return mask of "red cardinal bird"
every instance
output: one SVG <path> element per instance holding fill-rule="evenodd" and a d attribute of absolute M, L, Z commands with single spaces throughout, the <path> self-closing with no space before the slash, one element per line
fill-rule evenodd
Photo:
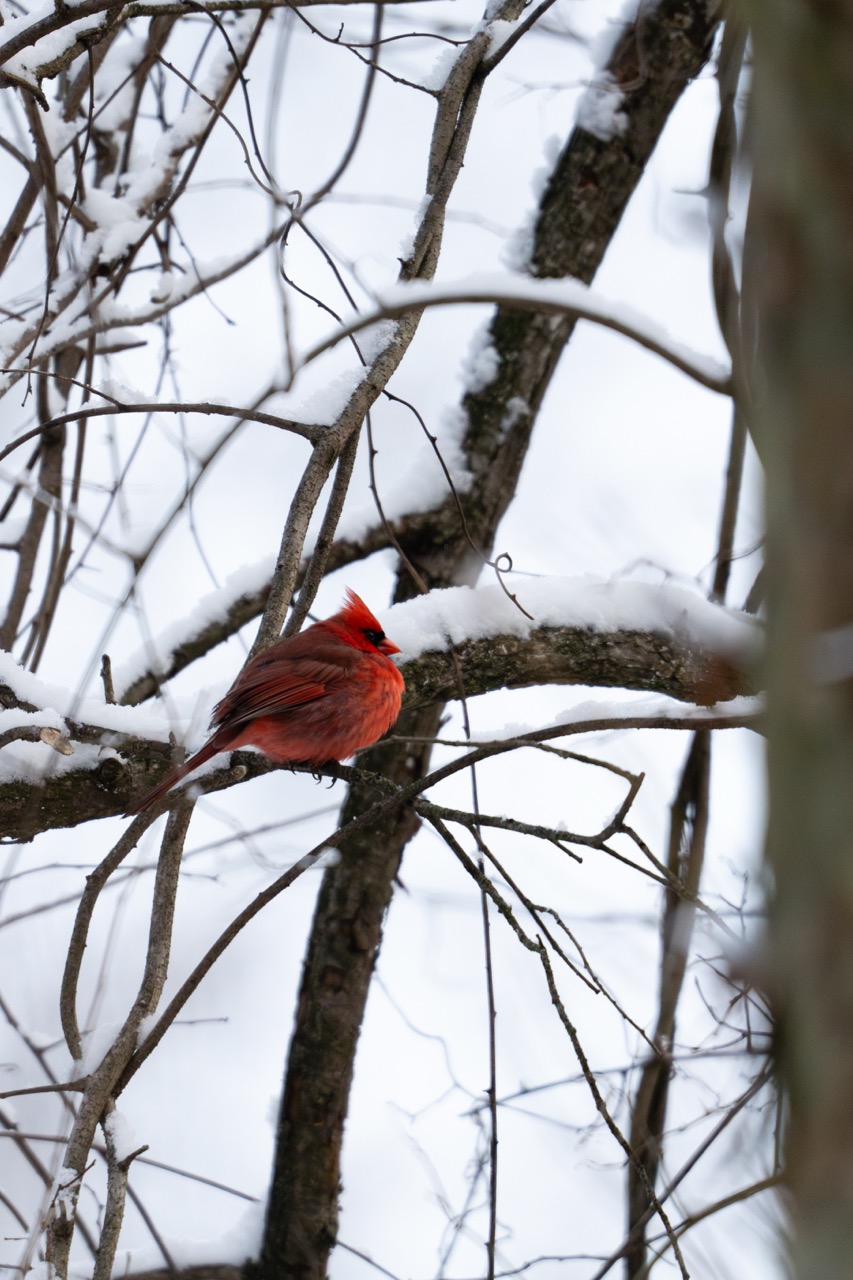
<path fill-rule="evenodd" d="M 375 742 L 397 720 L 405 680 L 388 656 L 400 650 L 386 637 L 375 617 L 355 593 L 347 589 L 346 602 L 338 613 L 289 638 L 281 639 L 247 663 L 227 695 L 217 704 L 210 724 L 214 734 L 200 750 L 127 811 L 135 814 L 150 806 L 199 765 L 221 752 L 255 745 L 274 763 L 318 765 L 344 759 Z"/>

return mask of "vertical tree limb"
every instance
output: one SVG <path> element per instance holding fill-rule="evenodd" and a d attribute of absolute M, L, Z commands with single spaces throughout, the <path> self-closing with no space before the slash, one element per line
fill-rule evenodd
<path fill-rule="evenodd" d="M 817 1280 L 847 1276 L 853 1251 L 853 658 L 853 218 L 853 15 L 849 5 L 813 0 L 743 0 L 753 32 L 755 173 L 746 260 L 758 331 L 755 370 L 756 429 L 767 465 L 768 579 L 769 821 L 767 852 L 775 884 L 766 975 L 779 1021 L 778 1063 L 789 1096 L 788 1177 L 795 1204 L 792 1273 Z"/>
<path fill-rule="evenodd" d="M 630 1140 L 632 1158 L 628 1166 L 628 1246 L 625 1252 L 625 1273 L 629 1280 L 646 1274 L 646 1228 L 654 1207 L 652 1199 L 660 1168 L 667 1109 L 677 1011 L 685 977 L 696 910 L 688 895 L 698 895 L 709 819 L 710 735 L 701 731 L 694 736 L 682 772 L 672 809 L 667 869 L 687 893 L 665 892 L 658 1014 L 653 1039 L 655 1053 L 647 1058 L 633 1101 Z"/>

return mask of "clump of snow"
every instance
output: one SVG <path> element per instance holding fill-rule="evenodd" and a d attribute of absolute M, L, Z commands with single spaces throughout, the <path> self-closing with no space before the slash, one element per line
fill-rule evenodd
<path fill-rule="evenodd" d="M 506 722 L 499 730 L 471 732 L 469 740 L 472 744 L 497 741 L 506 742 L 551 729 L 571 730 L 589 725 L 589 732 L 594 733 L 599 724 L 606 724 L 606 733 L 612 732 L 615 722 L 621 721 L 629 728 L 636 720 L 675 721 L 680 729 L 686 721 L 699 728 L 710 720 L 718 727 L 722 719 L 740 728 L 743 721 L 757 718 L 767 709 L 762 696 L 734 698 L 721 707 L 689 706 L 664 695 L 649 694 L 633 700 L 588 699 L 560 710 L 549 721 L 523 722 Z"/>
<path fill-rule="evenodd" d="M 512 430 L 521 418 L 530 412 L 529 404 L 523 397 L 513 396 L 507 401 L 505 413 L 500 425 L 501 432 L 505 435 Z"/>
<path fill-rule="evenodd" d="M 118 754 L 112 747 L 93 744 L 68 743 L 71 749 L 68 753 L 59 752 L 48 743 L 41 740 L 37 742 L 15 741 L 4 747 L 0 761 L 0 778 L 5 781 L 22 779 L 31 782 L 88 768 L 94 769 L 105 759 L 110 757 L 117 758 Z"/>
<path fill-rule="evenodd" d="M 634 699 L 588 699 L 560 710 L 549 721 L 523 722 L 507 722 L 497 730 L 471 732 L 469 741 L 473 744 L 482 742 L 507 741 L 552 728 L 588 725 L 594 726 L 599 722 L 608 722 L 608 732 L 614 721 L 630 721 L 638 719 L 672 720 L 682 724 L 687 720 L 698 728 L 711 719 L 717 724 L 721 718 L 737 723 L 757 717 L 766 710 L 766 701 L 762 695 L 737 697 L 726 702 L 723 708 L 716 706 L 688 706 L 673 698 L 657 694 L 647 694 Z"/>
<path fill-rule="evenodd" d="M 64 150 L 71 145 L 78 131 L 78 123 L 73 120 L 66 120 L 57 112 L 42 113 L 41 123 L 53 157 L 57 159 Z"/>
<path fill-rule="evenodd" d="M 116 1160 L 121 1163 L 139 1151 L 144 1146 L 121 1111 L 115 1109 L 107 1116 L 104 1122 L 104 1129 L 111 1139 Z"/>
<path fill-rule="evenodd" d="M 394 320 L 385 320 L 378 323 L 362 333 L 359 344 L 363 356 L 368 363 L 373 363 L 396 338 L 399 327 L 399 322 Z"/>
<path fill-rule="evenodd" d="M 586 90 L 579 101 L 576 113 L 576 122 L 578 126 L 599 139 L 606 142 L 625 133 L 629 122 L 625 107 L 625 95 L 612 78 L 603 73 L 599 73 L 594 81 Z"/>
<path fill-rule="evenodd" d="M 121 1030 L 121 1023 L 105 1023 L 83 1033 L 83 1050 L 76 1078 L 82 1078 L 96 1071 L 115 1042 Z"/>
<path fill-rule="evenodd" d="M 460 56 L 461 50 L 454 45 L 445 45 L 438 53 L 431 68 L 421 75 L 419 82 L 423 88 L 436 93 L 443 88 L 455 63 Z"/>
<path fill-rule="evenodd" d="M 96 229 L 89 233 L 89 243 L 97 242 L 100 261 L 111 261 L 118 257 L 143 234 L 148 225 L 147 221 L 139 216 L 133 203 L 106 190 L 91 188 L 87 192 L 83 207 L 85 213 L 96 224 Z"/>
<path fill-rule="evenodd" d="M 0 650 L 0 684 L 5 684 L 11 689 L 17 699 L 39 708 L 53 708 L 60 717 L 71 701 L 71 694 L 64 687 L 48 684 L 24 668 L 6 650 Z M 52 727 L 62 727 L 62 722 L 52 721 Z M 23 712 L 9 712 L 21 716 Z"/>
<path fill-rule="evenodd" d="M 150 291 L 150 297 L 152 302 L 161 303 L 168 301 L 175 289 L 176 281 L 173 271 L 162 271 L 152 285 Z"/>
<path fill-rule="evenodd" d="M 137 1037 L 137 1047 L 143 1044 L 148 1035 L 156 1025 L 159 1019 L 159 1014 L 155 1012 L 141 1019 L 138 1030 Z"/>
<path fill-rule="evenodd" d="M 605 25 L 591 43 L 590 50 L 595 70 L 589 86 L 579 101 L 576 114 L 576 124 L 604 142 L 624 134 L 628 124 L 628 116 L 624 109 L 626 97 L 606 68 L 625 28 L 638 22 L 642 0 L 626 0 L 618 17 Z"/>
<path fill-rule="evenodd" d="M 35 728 L 56 731 L 64 735 L 66 731 L 65 722 L 59 714 L 51 708 L 47 708 L 31 712 L 24 711 L 17 708 L 0 709 L 0 733 L 4 734 L 11 730 L 19 728 Z M 4 766 L 8 765 L 8 758 L 14 753 L 14 747 L 10 750 L 11 743 L 4 750 L 3 762 Z M 22 742 L 17 745 L 22 747 L 34 745 Z"/>
<path fill-rule="evenodd" d="M 185 1237 L 173 1238 L 164 1234 L 164 1239 L 169 1255 L 179 1269 L 219 1264 L 243 1265 L 247 1259 L 259 1256 L 263 1232 L 266 1205 L 260 1200 L 248 1207 L 237 1222 L 220 1237 L 203 1240 L 193 1240 Z M 115 1274 L 127 1275 L 161 1269 L 163 1258 L 156 1246 L 148 1244 L 140 1248 L 123 1250 L 117 1258 Z"/>
<path fill-rule="evenodd" d="M 531 180 L 531 189 L 532 201 L 530 209 L 506 241 L 502 254 L 502 261 L 509 270 L 516 272 L 525 272 L 529 270 L 535 242 L 535 230 L 541 204 L 541 199 L 562 152 L 563 140 L 559 135 L 550 135 L 545 141 L 543 149 L 543 163 L 534 170 Z"/>
<path fill-rule="evenodd" d="M 336 420 L 349 401 L 364 375 L 363 367 L 358 363 L 349 369 L 329 378 L 323 386 L 306 395 L 288 407 L 287 416 L 293 420 L 310 425 L 328 425 Z"/>
<path fill-rule="evenodd" d="M 138 389 L 125 382 L 112 378 L 106 378 L 101 385 L 101 391 L 93 389 L 94 394 L 102 394 L 108 400 L 112 399 L 122 405 L 127 404 L 137 404 L 157 407 L 160 402 L 158 397 Z"/>
<path fill-rule="evenodd" d="M 85 43 L 85 37 L 89 36 L 90 42 L 106 21 L 106 14 L 102 13 L 71 21 L 45 33 L 15 54 L 2 59 L 5 71 L 35 88 L 39 87 L 42 67 L 60 58 L 80 40 Z M 18 39 L 22 28 L 26 23 L 34 32 L 38 31 L 43 20 L 54 14 L 55 10 L 52 2 L 37 8 L 23 19 L 19 12 L 11 14 L 2 29 L 0 40 L 0 55 L 9 41 Z"/>
<path fill-rule="evenodd" d="M 399 249 L 399 256 L 402 261 L 407 261 L 413 252 L 416 237 L 433 197 L 427 194 L 422 197 L 414 214 L 412 230 L 401 238 Z"/>
<path fill-rule="evenodd" d="M 529 270 L 535 244 L 535 230 L 538 212 L 534 207 L 522 219 L 519 224 L 508 237 L 502 249 L 501 260 L 510 271 L 522 273 Z"/>
<path fill-rule="evenodd" d="M 140 37 L 131 36 L 126 29 L 121 40 L 112 45 L 99 70 L 97 81 L 96 104 L 98 127 L 106 133 L 116 133 L 126 128 L 135 98 L 136 86 L 132 74 L 147 53 L 147 41 Z"/>
<path fill-rule="evenodd" d="M 492 58 L 496 56 L 516 28 L 520 19 L 514 20 L 495 20 L 488 23 L 488 31 L 490 39 L 488 57 Z M 524 13 L 523 17 L 528 16 Z"/>
<path fill-rule="evenodd" d="M 463 361 L 461 370 L 464 389 L 473 394 L 480 392 L 494 380 L 499 368 L 499 356 L 490 336 L 490 324 L 487 320 L 477 328 L 472 336 L 469 349 Z"/>
<path fill-rule="evenodd" d="M 446 477 L 431 447 L 425 445 L 415 451 L 408 465 L 393 479 L 382 483 L 382 507 L 387 520 L 392 521 L 417 512 L 430 510 L 447 496 L 449 491 Z M 346 507 L 339 523 L 338 532 L 339 537 L 358 541 L 376 527 L 378 519 L 376 504 L 372 501 Z M 467 487 L 469 477 L 460 453 L 452 441 L 441 439 L 440 444 L 442 455 L 449 469 L 456 489 L 463 493 Z M 450 409 L 442 416 L 446 420 L 464 417 L 462 409 Z M 305 547 L 306 554 L 313 548 L 313 534 L 309 534 Z"/>
<path fill-rule="evenodd" d="M 184 150 L 198 138 L 205 128 L 213 112 L 211 107 L 199 93 L 191 93 L 184 108 L 161 139 L 155 144 L 152 157 L 155 169 L 161 164 L 166 165 L 178 154 Z"/>
<path fill-rule="evenodd" d="M 214 112 L 213 107 L 208 103 L 217 101 L 219 89 L 233 70 L 233 56 L 230 48 L 226 47 L 219 50 L 213 58 L 209 69 L 199 82 L 196 91 L 190 93 L 182 110 L 155 144 L 148 165 L 134 167 L 134 176 L 126 191 L 126 198 L 134 208 L 142 208 L 161 190 L 165 188 L 182 154 L 202 134 Z M 239 16 L 229 28 L 229 43 L 238 55 L 247 45 L 258 19 L 248 12 Z"/>

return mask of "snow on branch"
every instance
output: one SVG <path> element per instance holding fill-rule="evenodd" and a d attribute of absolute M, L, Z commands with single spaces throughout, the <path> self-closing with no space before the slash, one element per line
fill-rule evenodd
<path fill-rule="evenodd" d="M 478 303 L 491 303 L 510 309 L 531 310 L 546 314 L 585 319 L 626 336 L 667 361 L 708 389 L 723 395 L 731 394 L 731 372 L 727 366 L 674 340 L 664 327 L 618 301 L 605 299 L 577 280 L 537 280 L 528 276 L 495 272 L 473 274 L 454 282 L 435 283 L 423 281 L 402 283 L 376 294 L 376 304 L 373 310 L 347 319 L 330 335 L 308 350 L 300 363 L 305 366 L 343 340 L 382 320 L 396 318 L 426 307 Z"/>
<path fill-rule="evenodd" d="M 64 288 L 52 294 L 46 325 L 41 321 L 9 327 L 12 337 L 11 345 L 0 352 L 0 359 L 6 367 L 0 391 L 4 391 L 28 373 L 29 357 L 17 367 L 15 362 L 35 341 L 39 342 L 37 358 L 42 361 L 71 345 L 81 344 L 104 333 L 127 328 L 132 329 L 155 322 L 172 311 L 179 305 L 206 292 L 215 285 L 234 276 L 268 250 L 280 235 L 286 223 L 285 219 L 248 247 L 229 257 L 222 257 L 208 263 L 196 262 L 187 267 L 184 279 L 174 285 L 166 299 L 159 295 L 148 304 L 122 306 L 112 299 L 114 284 L 104 285 L 95 298 L 81 297 L 82 281 L 100 252 L 100 241 L 95 237 L 93 250 L 82 274 L 70 273 Z M 66 310 L 72 313 L 60 322 L 59 318 Z"/>
<path fill-rule="evenodd" d="M 516 590 L 533 619 L 526 618 L 498 586 L 447 589 L 394 607 L 379 618 L 400 647 L 407 687 L 404 709 L 442 703 L 460 697 L 456 661 L 459 665 L 465 695 L 546 684 L 598 686 L 659 693 L 686 703 L 710 705 L 756 691 L 754 670 L 761 643 L 761 626 L 753 619 L 707 602 L 701 595 L 677 586 L 584 579 L 532 579 Z M 0 811 L 4 819 L 0 837 L 29 840 L 46 825 L 71 826 L 98 817 L 122 812 L 131 799 L 170 767 L 169 724 L 151 708 L 97 706 L 89 699 L 72 720 L 68 694 L 45 686 L 7 657 L 3 666 L 0 701 L 20 708 L 21 724 L 33 724 L 29 711 L 53 709 L 61 715 L 70 740 L 83 744 L 75 757 L 56 766 L 56 754 L 37 744 L 15 744 L 19 753 L 0 774 Z M 271 767 L 258 757 L 247 756 L 250 777 Z M 610 727 L 618 728 L 624 717 L 614 705 Z M 670 719 L 655 712 L 654 724 L 669 725 Z M 33 753 L 45 750 L 44 761 L 34 762 Z M 594 716 L 597 726 L 604 712 L 598 707 Z M 624 726 L 639 727 L 629 716 Z"/>
<path fill-rule="evenodd" d="M 117 5 L 114 0 L 77 0 L 73 3 L 55 4 L 50 0 L 29 14 L 7 13 L 0 45 L 0 67 L 5 67 L 10 80 L 35 88 L 40 80 L 55 75 L 77 56 L 105 36 L 117 22 L 126 23 L 135 17 L 152 17 L 168 15 L 184 16 L 188 13 L 185 0 L 139 2 L 127 5 Z M 280 7 L 300 7 L 313 4 L 315 0 L 215 0 L 207 3 L 194 3 L 193 8 L 203 13 L 236 12 L 241 15 L 247 11 Z M 354 4 L 357 0 L 336 0 L 337 4 Z M 402 4 L 405 0 L 390 0 Z"/>
<path fill-rule="evenodd" d="M 760 623 L 739 611 L 711 603 L 698 591 L 667 582 L 655 583 L 607 579 L 586 575 L 579 577 L 512 578 L 513 589 L 532 620 L 519 611 L 503 589 L 495 585 L 434 590 L 425 596 L 394 606 L 380 615 L 386 628 L 402 650 L 404 662 L 431 651 L 447 651 L 449 646 L 507 635 L 523 638 L 544 627 L 578 627 L 605 633 L 621 630 L 667 634 L 742 661 L 752 661 L 757 655 L 761 633 Z"/>
<path fill-rule="evenodd" d="M 752 617 L 709 603 L 701 594 L 668 584 L 608 581 L 592 578 L 544 578 L 513 585 L 520 603 L 531 617 L 526 617 L 499 586 L 449 588 L 394 607 L 382 615 L 383 626 L 401 648 L 408 689 L 407 703 L 420 704 L 452 700 L 460 695 L 450 646 L 460 659 L 465 693 L 470 696 L 503 687 L 527 687 L 538 684 L 577 684 L 654 691 L 683 701 L 709 705 L 755 689 L 749 674 L 754 668 L 761 648 L 761 627 Z"/>
<path fill-rule="evenodd" d="M 175 673 L 176 658 L 191 661 L 230 636 L 244 624 L 256 617 L 267 596 L 276 558 L 269 556 L 230 575 L 221 587 L 201 597 L 185 617 L 178 619 L 143 648 L 117 665 L 114 673 L 120 702 L 132 706 L 141 698 L 129 695 L 141 681 L 145 682 L 145 697 L 155 692 L 158 682 L 163 682 Z"/>

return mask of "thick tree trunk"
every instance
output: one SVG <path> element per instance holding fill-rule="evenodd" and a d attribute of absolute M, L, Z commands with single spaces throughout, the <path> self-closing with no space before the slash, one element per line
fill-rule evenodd
<path fill-rule="evenodd" d="M 263 1251 L 258 1270 L 262 1277 L 295 1277 L 299 1280 L 324 1280 L 328 1256 L 336 1241 L 340 1174 L 340 1153 L 357 1046 L 369 987 L 402 853 L 418 822 L 409 808 L 391 815 L 380 830 L 368 830 L 341 847 L 341 862 L 324 874 L 305 961 L 279 1116 L 275 1158 Z M 419 776 L 428 766 L 429 750 L 425 747 L 404 753 L 388 747 L 377 747 L 362 758 L 367 766 L 403 784 Z M 439 708 L 432 707 L 401 716 L 400 731 L 431 738 L 438 729 Z M 376 791 L 354 787 L 349 793 L 342 818 L 344 822 L 376 801 Z"/>
<path fill-rule="evenodd" d="M 849 1277 L 853 1248 L 853 443 L 853 8 L 826 0 L 751 0 L 746 7 L 754 32 L 756 173 L 747 255 L 758 334 L 755 378 L 758 427 L 767 466 L 769 614 L 768 690 L 770 713 L 768 854 L 776 886 L 766 973 L 779 1021 L 779 1066 L 791 1102 L 787 1154 L 795 1217 L 794 1274 L 819 1280 Z"/>

